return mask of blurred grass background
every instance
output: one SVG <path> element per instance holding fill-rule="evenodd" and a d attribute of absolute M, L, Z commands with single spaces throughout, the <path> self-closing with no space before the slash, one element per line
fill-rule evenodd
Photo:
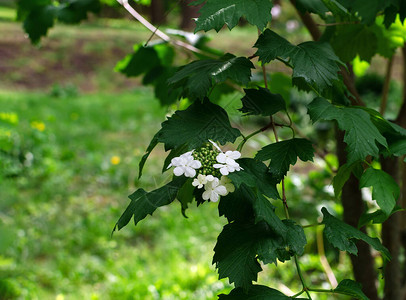
<path fill-rule="evenodd" d="M 163 148 L 155 149 L 147 163 L 143 177 L 138 181 L 138 163 L 152 137 L 167 114 L 177 107 L 163 108 L 153 96 L 153 91 L 140 85 L 139 79 L 129 79 L 113 71 L 116 62 L 132 51 L 133 45 L 147 39 L 150 33 L 134 21 L 123 19 L 94 19 L 79 26 L 69 26 L 58 24 L 38 46 L 31 45 L 22 30 L 20 23 L 14 22 L 15 12 L 12 8 L 0 6 L 0 149 L 7 149 L 0 152 L 0 299 L 217 299 L 216 294 L 229 292 L 232 287 L 226 280 L 219 280 L 211 261 L 216 238 L 226 221 L 218 217 L 217 204 L 207 203 L 197 208 L 193 206 L 187 211 L 188 219 L 182 217 L 178 202 L 160 209 L 135 227 L 130 225 L 111 236 L 111 230 L 128 203 L 126 196 L 140 187 L 150 191 L 168 180 L 169 173 L 160 174 L 165 155 Z M 322 161 L 317 161 L 309 168 L 295 167 L 296 173 L 288 178 L 286 184 L 293 217 L 305 225 L 319 216 L 312 201 L 316 190 L 319 202 L 340 212 L 340 206 L 334 200 L 331 189 L 331 175 Z M 288 262 L 277 267 L 264 265 L 265 272 L 260 273 L 259 282 L 289 293 L 301 289 L 292 264 Z M 249 55 L 255 50 L 246 47 L 255 42 L 256 36 L 249 27 L 231 31 L 222 32 L 212 40 L 212 44 L 226 50 L 231 48 L 236 54 Z M 305 229 L 309 244 L 304 258 L 304 270 L 314 286 L 321 285 L 326 281 L 317 253 L 316 231 Z M 239 121 L 235 109 L 241 106 L 238 94 L 232 94 L 221 100 L 227 107 L 235 126 L 248 128 L 261 126 L 257 119 L 249 118 Z M 350 277 L 349 263 L 347 258 L 326 244 L 327 256 L 339 280 Z M 272 140 L 265 134 L 252 139 L 247 145 L 246 155 Z M 298 102 L 297 111 L 306 111 L 301 103 L 311 100 L 308 96 L 289 90 L 290 103 Z M 335 156 L 327 157 L 333 165 L 337 164 Z M 307 37 L 302 33 L 293 36 L 299 40 Z"/>

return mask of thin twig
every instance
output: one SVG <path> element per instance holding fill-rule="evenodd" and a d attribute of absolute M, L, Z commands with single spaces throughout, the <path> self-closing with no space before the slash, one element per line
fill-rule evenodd
<path fill-rule="evenodd" d="M 325 255 L 324 246 L 323 235 L 323 231 L 321 228 L 317 228 L 316 232 L 317 236 L 317 247 L 321 264 L 328 279 L 332 287 L 332 288 L 336 288 L 338 284 L 338 283 L 329 263 Z"/>
<path fill-rule="evenodd" d="M 355 22 L 344 22 L 328 23 L 323 24 L 317 23 L 314 25 L 319 26 L 326 26 L 324 27 L 332 26 L 345 25 L 352 24 L 356 24 L 360 23 L 357 21 L 353 21 Z"/>

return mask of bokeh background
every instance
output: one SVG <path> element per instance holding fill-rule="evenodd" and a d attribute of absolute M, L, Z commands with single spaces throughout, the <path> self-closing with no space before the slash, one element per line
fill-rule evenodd
<path fill-rule="evenodd" d="M 0 299 L 217 299 L 216 294 L 233 289 L 226 280 L 219 280 L 211 261 L 216 238 L 227 220 L 219 218 L 216 203 L 209 203 L 187 210 L 187 219 L 182 216 L 180 204 L 174 203 L 157 211 L 135 227 L 130 225 L 111 236 L 112 229 L 128 203 L 127 196 L 140 186 L 149 191 L 168 181 L 170 173 L 160 173 L 166 154 L 159 146 L 151 155 L 142 178 L 138 179 L 138 163 L 151 139 L 167 116 L 183 104 L 162 107 L 150 87 L 143 86 L 139 78 L 127 78 L 114 70 L 116 63 L 132 51 L 133 45 L 148 39 L 151 34 L 113 1 L 107 1 L 100 15 L 90 15 L 88 20 L 79 25 L 57 24 L 37 46 L 32 45 L 18 22 L 13 1 L 2 0 L 0 4 Z M 304 225 L 319 216 L 311 200 L 318 196 L 320 206 L 328 206 L 339 212 L 341 208 L 334 199 L 331 184 L 331 171 L 323 160 L 316 159 L 310 166 L 298 166 L 287 180 L 287 193 L 293 216 Z M 296 109 L 298 125 L 304 133 L 322 138 L 329 133 L 330 124 L 321 124 L 318 132 L 310 132 L 307 119 L 299 117 L 306 112 L 305 106 L 312 98 L 291 88 L 283 66 L 276 64 L 272 67 L 273 79 Z M 223 50 L 232 49 L 233 54 L 250 56 L 254 51 L 250 48 L 257 38 L 255 27 L 246 26 L 229 32 L 209 33 L 209 46 Z M 293 268 L 288 262 L 277 267 L 265 265 L 258 281 L 288 293 L 301 288 Z M 306 231 L 309 244 L 303 259 L 305 269 L 314 284 L 322 284 L 326 279 L 319 258 L 322 233 L 314 231 Z M 155 22 L 162 23 L 161 29 L 178 28 L 184 18 L 182 8 L 175 3 L 163 7 L 163 14 L 146 2 L 135 5 L 137 9 Z M 234 126 L 249 132 L 261 125 L 262 120 L 251 117 L 240 119 L 236 110 L 241 106 L 239 93 L 231 93 L 218 100 L 228 108 Z M 306 32 L 296 20 L 295 13 L 288 8 L 274 25 L 279 30 L 290 34 L 292 41 L 299 42 L 309 38 Z M 325 244 L 327 255 L 338 281 L 351 276 L 348 258 Z M 245 155 L 251 155 L 253 150 L 272 141 L 271 135 L 264 134 L 249 141 Z M 382 85 L 378 64 L 362 79 L 370 86 Z M 390 96 L 395 107 L 387 109 L 396 111 L 396 99 L 400 94 L 400 86 L 394 81 L 391 86 Z M 338 166 L 334 155 L 325 158 L 330 166 Z M 373 98 L 377 91 L 366 89 L 363 93 Z M 188 58 L 181 54 L 177 59 L 185 64 Z M 191 25 L 183 24 L 186 29 Z"/>

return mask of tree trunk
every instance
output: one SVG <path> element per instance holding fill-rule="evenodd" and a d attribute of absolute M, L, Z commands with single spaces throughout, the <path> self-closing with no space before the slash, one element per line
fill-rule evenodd
<path fill-rule="evenodd" d="M 195 25 L 193 18 L 197 18 L 199 16 L 198 12 L 201 7 L 201 5 L 195 6 L 191 6 L 187 5 L 189 4 L 194 0 L 183 0 L 185 1 L 181 1 L 180 6 L 181 4 L 181 14 L 182 16 L 181 21 L 180 28 L 184 30 L 190 30 L 194 29 Z"/>
<path fill-rule="evenodd" d="M 165 9 L 164 4 L 162 0 L 151 0 L 150 9 L 150 11 L 151 23 L 155 25 L 160 25 L 166 23 Z"/>
<path fill-rule="evenodd" d="M 370 300 L 379 300 L 376 286 L 377 276 L 371 251 L 370 246 L 366 243 L 362 241 L 358 241 L 356 245 L 358 249 L 358 256 L 350 255 L 353 268 L 354 277 L 356 281 L 362 284 L 362 290 Z M 357 227 L 359 219 L 364 210 L 365 206 L 359 186 L 359 180 L 352 174 L 342 189 L 342 201 L 344 222 L 354 227 Z M 344 132 L 337 129 L 336 139 L 337 141 L 337 154 L 340 166 L 346 163 L 347 157 L 345 150 L 346 145 L 343 140 Z M 364 227 L 360 229 L 365 233 L 365 229 Z"/>

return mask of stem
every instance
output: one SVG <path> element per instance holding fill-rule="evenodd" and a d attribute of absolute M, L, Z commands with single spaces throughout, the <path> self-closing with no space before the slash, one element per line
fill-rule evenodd
<path fill-rule="evenodd" d="M 323 232 L 321 228 L 317 228 L 316 230 L 317 238 L 317 247 L 320 261 L 328 280 L 333 288 L 335 288 L 338 284 L 335 276 L 327 259 L 325 255 L 324 245 L 323 236 Z"/>
<path fill-rule="evenodd" d="M 310 289 L 307 287 L 304 281 L 303 275 L 302 274 L 301 269 L 299 265 L 297 256 L 295 253 L 294 257 L 295 263 L 299 277 L 301 281 L 303 287 L 303 291 L 305 291 L 307 295 L 310 300 L 312 299 L 309 292 Z"/>
<path fill-rule="evenodd" d="M 313 292 L 328 293 L 336 293 L 333 289 L 324 289 L 312 288 L 308 288 L 308 290 Z M 336 292 L 338 293 L 340 292 Z"/>
<path fill-rule="evenodd" d="M 270 128 L 271 127 L 271 123 L 269 123 L 269 124 L 254 132 L 245 137 L 243 135 L 243 139 L 240 143 L 237 148 L 237 152 L 238 151 L 242 152 L 241 151 L 243 147 L 248 140 L 249 139 L 257 134 L 262 132 Z"/>
<path fill-rule="evenodd" d="M 296 294 L 292 296 L 291 297 L 291 298 L 295 298 L 299 296 L 306 291 L 303 289 L 301 291 Z"/>
<path fill-rule="evenodd" d="M 324 225 L 323 223 L 316 223 L 312 224 L 301 226 L 303 228 L 307 228 L 319 226 Z"/>

